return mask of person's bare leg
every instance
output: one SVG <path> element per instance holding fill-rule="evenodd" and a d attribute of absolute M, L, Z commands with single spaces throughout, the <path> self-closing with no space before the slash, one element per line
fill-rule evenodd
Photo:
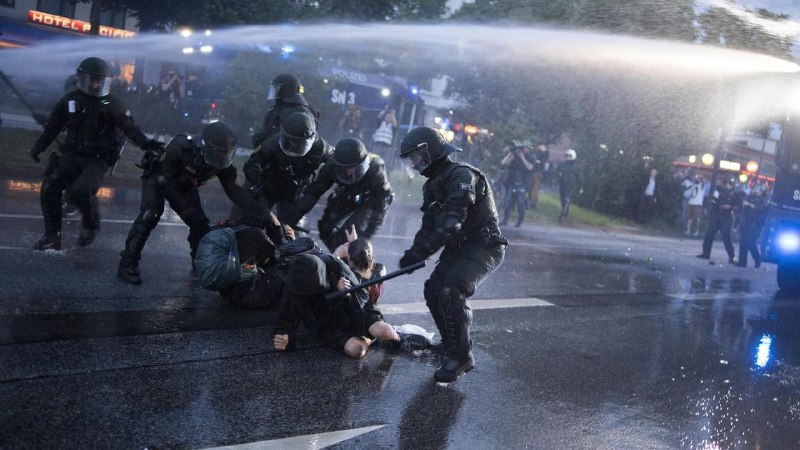
<path fill-rule="evenodd" d="M 400 340 L 400 336 L 396 331 L 393 326 L 383 321 L 379 321 L 370 326 L 368 330 L 371 336 L 386 341 L 391 341 L 395 342 Z"/>

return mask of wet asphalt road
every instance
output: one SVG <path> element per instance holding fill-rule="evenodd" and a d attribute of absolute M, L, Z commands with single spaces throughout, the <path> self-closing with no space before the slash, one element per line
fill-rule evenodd
<path fill-rule="evenodd" d="M 349 360 L 306 336 L 297 352 L 276 355 L 270 344 L 274 312 L 226 308 L 214 293 L 202 290 L 190 274 L 186 229 L 170 210 L 149 240 L 142 259 L 143 286 L 128 286 L 114 278 L 120 249 L 138 207 L 136 180 L 110 179 L 100 207 L 104 220 L 98 240 L 89 248 L 74 248 L 79 222 L 65 222 L 65 251 L 36 253 L 29 249 L 42 232 L 36 179 L 1 179 L 0 187 L 0 275 L 0 448 L 203 448 L 238 445 L 242 448 L 477 448 L 798 448 L 800 444 L 800 299 L 778 293 L 772 264 L 758 270 L 730 267 L 720 243 L 715 244 L 711 263 L 695 259 L 701 241 L 537 224 L 505 230 L 512 243 L 502 267 L 478 289 L 473 334 L 477 368 L 450 386 L 432 382 L 437 358 L 373 349 L 363 361 Z M 389 322 L 436 329 L 427 313 L 410 312 L 423 305 L 422 284 L 432 268 L 388 282 L 381 303 Z M 392 269 L 419 223 L 419 211 L 396 203 L 375 243 L 377 256 Z M 202 191 L 210 218 L 223 218 L 229 208 L 216 185 Z M 530 306 L 503 308 L 503 299 L 530 299 Z"/>

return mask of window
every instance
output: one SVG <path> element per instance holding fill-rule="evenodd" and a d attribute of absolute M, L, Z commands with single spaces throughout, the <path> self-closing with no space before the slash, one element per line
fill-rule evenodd
<path fill-rule="evenodd" d="M 69 18 L 74 18 L 75 4 L 69 0 L 38 0 L 36 9 L 39 11 L 52 14 Z"/>
<path fill-rule="evenodd" d="M 126 10 L 121 8 L 111 8 L 107 9 L 104 9 L 101 11 L 100 22 L 101 25 L 109 26 L 115 28 L 124 29 L 125 25 L 126 14 Z"/>

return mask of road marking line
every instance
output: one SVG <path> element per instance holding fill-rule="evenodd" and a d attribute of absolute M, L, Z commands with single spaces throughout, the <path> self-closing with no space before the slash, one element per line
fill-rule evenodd
<path fill-rule="evenodd" d="M 513 299 L 470 300 L 469 303 L 473 310 L 525 307 L 555 306 L 551 303 L 537 298 L 517 298 Z M 384 304 L 377 307 L 384 314 L 428 313 L 428 306 L 423 302 L 416 302 L 414 303 Z"/>
<path fill-rule="evenodd" d="M 379 429 L 385 427 L 386 425 L 373 426 L 353 429 L 291 437 L 279 439 L 262 441 L 244 444 L 209 448 L 204 450 L 294 450 L 319 449 L 336 444 Z"/>
<path fill-rule="evenodd" d="M 710 300 L 727 299 L 725 300 L 743 299 L 764 298 L 765 295 L 753 293 L 734 293 L 721 292 L 717 293 L 697 293 L 667 294 L 668 297 L 671 297 L 676 299 L 688 301 L 699 300 Z"/>

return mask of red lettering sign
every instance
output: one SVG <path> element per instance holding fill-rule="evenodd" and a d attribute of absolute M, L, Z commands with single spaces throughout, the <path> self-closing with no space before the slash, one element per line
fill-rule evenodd
<path fill-rule="evenodd" d="M 74 31 L 84 34 L 90 34 L 91 28 L 91 24 L 88 22 L 63 17 L 33 10 L 29 10 L 28 17 L 29 22 L 46 26 Z M 130 38 L 134 37 L 136 33 L 129 31 L 101 25 L 99 28 L 99 36 L 117 38 Z"/>

